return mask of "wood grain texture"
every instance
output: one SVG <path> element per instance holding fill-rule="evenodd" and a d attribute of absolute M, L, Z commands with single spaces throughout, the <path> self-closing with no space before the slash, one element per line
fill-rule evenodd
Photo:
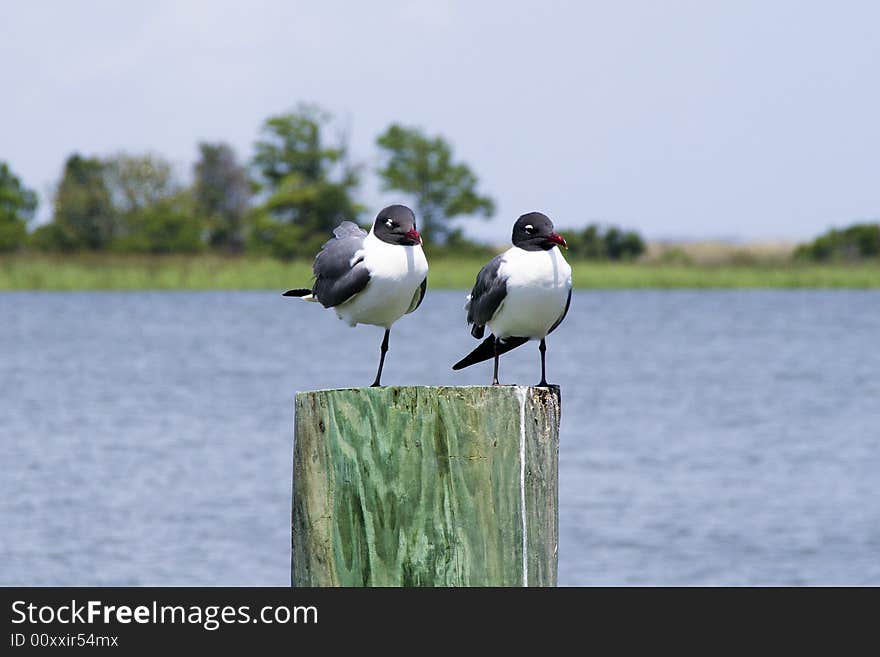
<path fill-rule="evenodd" d="M 292 583 L 301 586 L 555 586 L 557 577 L 558 433 L 560 406 L 558 388 L 472 386 L 468 387 L 393 387 L 314 391 L 297 394 L 295 408 L 294 481 L 292 524 Z"/>

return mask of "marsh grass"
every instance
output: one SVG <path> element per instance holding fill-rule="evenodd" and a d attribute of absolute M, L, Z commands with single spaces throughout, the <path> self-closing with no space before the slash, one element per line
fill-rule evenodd
<path fill-rule="evenodd" d="M 97 255 L 54 256 L 20 254 L 0 257 L 0 290 L 141 290 L 283 289 L 310 285 L 312 263 L 304 261 L 285 262 L 266 258 L 227 258 L 209 255 L 132 257 Z M 707 264 L 648 261 L 636 263 L 604 263 L 572 261 L 575 288 L 582 289 L 699 288 L 880 288 L 880 264 L 854 266 L 783 263 Z M 433 289 L 469 289 L 485 259 L 438 257 L 430 261 L 429 286 Z"/>

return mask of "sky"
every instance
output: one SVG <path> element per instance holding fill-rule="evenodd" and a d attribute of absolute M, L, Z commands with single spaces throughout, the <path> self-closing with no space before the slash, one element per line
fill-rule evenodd
<path fill-rule="evenodd" d="M 498 206 L 493 220 L 464 220 L 465 232 L 478 239 L 506 239 L 514 219 L 526 211 L 544 210 L 561 230 L 603 221 L 638 230 L 651 239 L 801 240 L 833 227 L 880 216 L 880 2 L 762 0 L 566 2 L 340 1 L 151 1 L 147 2 L 22 0 L 5 3 L 0 32 L 0 156 L 41 198 L 40 219 L 49 217 L 52 186 L 70 152 L 104 156 L 119 151 L 159 153 L 174 163 L 182 176 L 189 176 L 199 140 L 227 140 L 244 160 L 249 158 L 262 121 L 306 101 L 320 104 L 336 116 L 335 130 L 349 134 L 352 156 L 374 169 L 379 160 L 374 138 L 394 121 L 448 137 L 458 157 L 471 165 Z M 383 204 L 404 199 L 382 192 L 374 176 L 365 176 L 362 197 L 375 213 Z"/>

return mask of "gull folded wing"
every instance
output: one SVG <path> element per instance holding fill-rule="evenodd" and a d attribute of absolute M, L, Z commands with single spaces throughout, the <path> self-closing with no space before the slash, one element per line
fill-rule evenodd
<path fill-rule="evenodd" d="M 325 243 L 315 259 L 313 270 L 315 277 L 313 294 L 323 306 L 328 308 L 342 304 L 364 289 L 370 280 L 370 274 L 363 262 L 362 247 L 367 233 L 351 222 L 345 221 L 334 230 L 334 238 Z"/>
<path fill-rule="evenodd" d="M 473 325 L 472 330 L 472 335 L 477 338 L 482 338 L 484 334 L 484 327 L 495 315 L 503 303 L 507 293 L 506 279 L 500 275 L 499 269 L 503 261 L 503 254 L 494 258 L 480 270 L 466 306 L 468 323 Z"/>

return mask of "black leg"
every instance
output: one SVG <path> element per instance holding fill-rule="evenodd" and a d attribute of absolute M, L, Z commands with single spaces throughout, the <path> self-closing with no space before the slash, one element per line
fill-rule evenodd
<path fill-rule="evenodd" d="M 386 329 L 383 340 L 381 344 L 381 353 L 379 366 L 375 381 L 373 383 L 370 387 L 379 387 L 386 354 L 388 350 L 389 343 L 390 329 Z"/>
<path fill-rule="evenodd" d="M 496 337 L 493 343 L 494 349 L 494 368 L 493 381 L 492 385 L 499 385 L 498 377 L 499 361 L 499 354 L 498 349 L 499 343 L 499 339 Z"/>
<path fill-rule="evenodd" d="M 542 338 L 539 345 L 539 349 L 541 357 L 541 369 L 542 377 L 540 383 L 537 385 L 544 387 L 549 386 L 546 380 L 545 365 L 545 361 L 546 345 L 545 340 L 546 339 Z"/>

